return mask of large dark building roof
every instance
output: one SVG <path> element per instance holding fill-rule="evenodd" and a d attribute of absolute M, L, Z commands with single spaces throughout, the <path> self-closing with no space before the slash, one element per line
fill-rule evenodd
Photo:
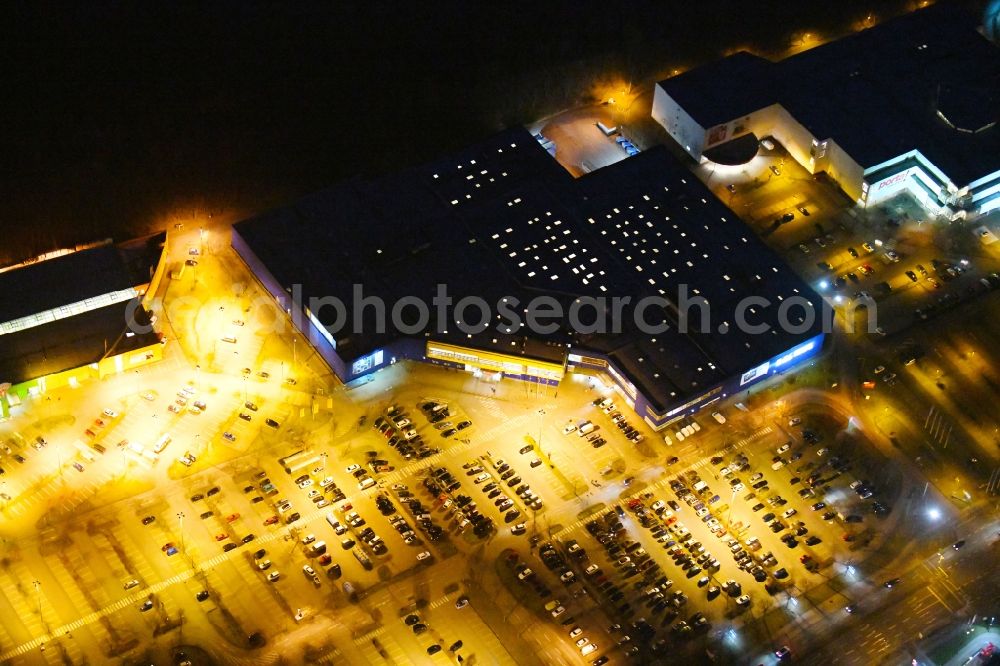
<path fill-rule="evenodd" d="M 113 291 L 123 290 L 134 286 L 116 247 L 109 244 L 68 254 L 0 273 L 0 322 L 10 321 L 70 304 Z"/>
<path fill-rule="evenodd" d="M 703 127 L 710 128 L 778 102 L 818 139 L 832 138 L 863 167 L 871 167 L 916 148 L 961 186 L 1000 168 L 1000 50 L 978 33 L 975 17 L 951 3 L 942 2 L 774 63 L 742 52 L 660 82 L 660 86 Z"/>
<path fill-rule="evenodd" d="M 530 335 L 557 346 L 542 346 L 562 359 L 569 344 L 576 352 L 591 350 L 609 354 L 659 409 L 761 363 L 820 331 L 820 321 L 800 333 L 769 333 L 753 336 L 737 332 L 732 315 L 740 299 L 750 293 L 768 298 L 774 306 L 754 310 L 751 321 L 774 323 L 780 301 L 799 294 L 818 306 L 822 301 L 662 146 L 575 180 L 523 129 L 509 130 L 446 159 L 385 178 L 348 181 L 289 206 L 240 223 L 233 229 L 285 290 L 300 283 L 305 298 L 332 295 L 349 302 L 351 284 L 363 283 L 365 295 L 378 295 L 390 302 L 410 294 L 430 300 L 440 282 L 448 285 L 450 296 L 478 295 L 492 305 L 506 295 L 523 303 L 538 295 L 550 295 L 566 305 L 581 297 L 665 297 L 675 304 L 682 285 L 711 302 L 711 329 L 696 333 L 679 333 L 675 312 L 658 304 L 648 310 L 647 320 L 670 323 L 662 334 L 648 334 L 627 323 L 620 332 L 580 334 L 565 326 L 550 335 Z M 453 329 L 432 338 L 502 352 L 532 354 L 523 333 L 511 335 L 491 329 L 472 337 Z M 349 362 L 399 336 L 395 331 L 373 335 L 369 316 L 360 335 L 333 332 L 340 356 Z M 322 310 L 318 317 L 329 325 L 333 310 Z M 581 320 L 590 322 L 592 310 L 584 310 Z"/>
<path fill-rule="evenodd" d="M 31 328 L 0 336 L 0 383 L 9 382 L 14 384 L 95 363 L 107 355 L 115 355 L 157 343 L 158 335 L 154 332 L 126 336 L 127 317 L 133 307 L 136 323 L 149 325 L 148 314 L 132 300 L 85 312 Z"/>

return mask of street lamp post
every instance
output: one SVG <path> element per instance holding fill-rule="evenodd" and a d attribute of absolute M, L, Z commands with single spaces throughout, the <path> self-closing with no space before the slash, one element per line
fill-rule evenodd
<path fill-rule="evenodd" d="M 734 488 L 732 495 L 730 504 L 730 508 L 727 520 L 730 529 L 732 529 L 732 513 L 735 502 L 737 492 Z"/>
<path fill-rule="evenodd" d="M 36 596 L 38 613 L 41 618 L 42 614 L 40 592 L 41 582 L 37 580 L 32 581 L 36 592 Z"/>
<path fill-rule="evenodd" d="M 184 550 L 184 539 L 183 522 L 185 515 L 183 511 L 177 513 L 177 517 L 179 522 L 179 526 L 181 545 L 181 549 Z"/>

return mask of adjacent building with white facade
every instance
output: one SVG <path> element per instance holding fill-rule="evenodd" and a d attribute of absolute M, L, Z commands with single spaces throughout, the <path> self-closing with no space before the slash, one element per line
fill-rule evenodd
<path fill-rule="evenodd" d="M 825 172 L 860 206 L 875 204 L 905 190 L 933 212 L 955 217 L 981 215 L 1000 206 L 1000 49 L 978 32 L 976 18 L 955 5 L 940 3 L 773 63 L 744 51 L 662 81 L 656 85 L 652 115 L 694 160 L 704 160 L 706 151 L 751 133 L 758 138 L 775 137 L 792 157 L 812 173 Z"/>

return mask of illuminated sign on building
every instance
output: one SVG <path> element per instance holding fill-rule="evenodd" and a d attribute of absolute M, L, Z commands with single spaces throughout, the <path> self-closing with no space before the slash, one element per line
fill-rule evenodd
<path fill-rule="evenodd" d="M 476 368 L 492 372 L 501 372 L 508 375 L 527 375 L 557 381 L 562 379 L 564 372 L 562 364 L 514 356 L 487 351 L 435 342 L 427 344 L 427 357 L 465 365 L 467 369 Z"/>
<path fill-rule="evenodd" d="M 357 375 L 378 366 L 382 364 L 384 359 L 384 355 L 383 350 L 376 350 L 375 352 L 355 360 L 352 365 L 352 375 Z"/>
<path fill-rule="evenodd" d="M 772 368 L 778 368 L 789 363 L 814 349 L 816 344 L 815 341 L 810 341 L 798 347 L 794 348 L 790 351 L 772 362 Z"/>
<path fill-rule="evenodd" d="M 755 379 L 767 375 L 771 365 L 769 361 L 744 373 L 741 377 L 740 386 L 742 386 Z"/>
<path fill-rule="evenodd" d="M 909 175 L 911 170 L 907 170 L 879 182 L 876 190 L 880 190 L 900 183 L 906 180 Z"/>

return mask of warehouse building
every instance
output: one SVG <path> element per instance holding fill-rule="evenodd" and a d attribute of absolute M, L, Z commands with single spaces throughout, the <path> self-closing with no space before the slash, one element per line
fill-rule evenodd
<path fill-rule="evenodd" d="M 693 159 L 700 161 L 731 142 L 749 137 L 760 140 L 771 137 L 781 143 L 792 157 L 812 173 L 825 172 L 860 206 L 874 205 L 906 190 L 929 211 L 955 218 L 985 214 L 1000 207 L 1000 49 L 978 32 L 976 18 L 953 3 L 940 3 L 773 63 L 744 51 L 657 83 L 652 115 Z"/>
<path fill-rule="evenodd" d="M 147 308 L 163 274 L 166 245 L 165 233 L 114 245 L 108 241 L 91 246 L 59 252 L 0 270 L 0 385 L 3 389 L 0 399 L 0 417 L 6 418 L 25 398 L 64 386 L 79 386 L 90 380 L 124 372 L 161 359 L 162 347 L 159 337 L 153 330 Z"/>
<path fill-rule="evenodd" d="M 440 161 L 386 177 L 348 181 L 287 206 L 234 225 L 231 244 L 255 276 L 343 382 L 350 382 L 398 361 L 413 360 L 532 382 L 558 384 L 570 372 L 603 376 L 652 428 L 660 428 L 816 354 L 823 344 L 823 302 L 662 146 L 574 180 L 526 130 L 511 129 Z M 374 300 L 417 314 L 416 302 L 433 303 L 443 284 L 455 305 L 445 319 L 410 317 L 405 325 L 383 324 Z M 516 327 L 539 298 L 567 314 L 551 326 Z M 622 309 L 621 325 L 596 326 L 607 302 L 616 297 L 630 300 Z M 475 306 L 458 313 L 463 298 L 478 298 L 490 306 L 484 314 Z M 736 324 L 744 315 L 767 330 L 750 332 Z M 358 310 L 358 284 L 369 302 Z M 687 326 L 689 308 L 699 325 Z M 765 302 L 745 306 L 748 295 Z M 686 306 L 705 299 L 704 309 Z"/>

